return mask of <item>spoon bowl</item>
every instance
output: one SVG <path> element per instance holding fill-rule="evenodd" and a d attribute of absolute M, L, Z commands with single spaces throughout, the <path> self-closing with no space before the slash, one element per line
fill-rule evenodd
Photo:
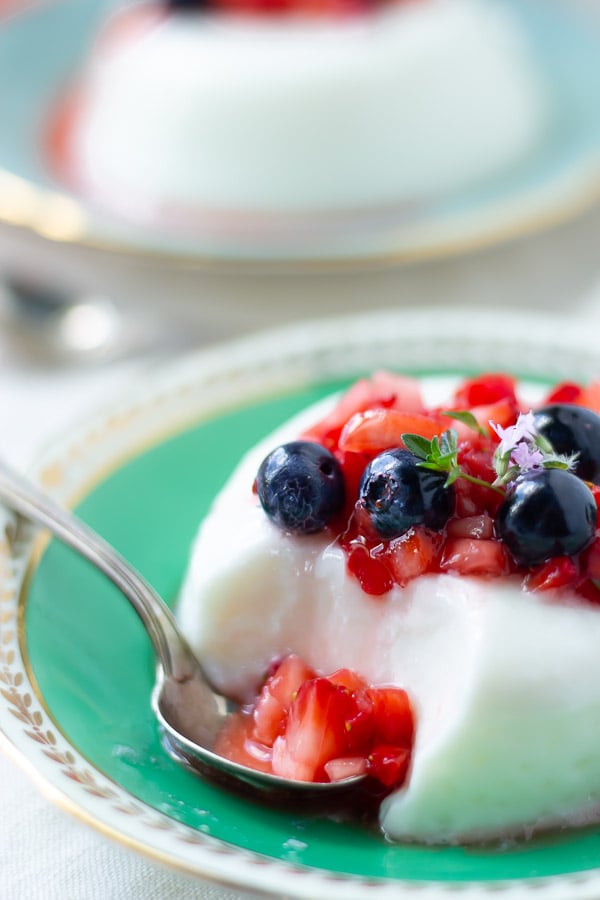
<path fill-rule="evenodd" d="M 156 679 L 151 701 L 153 711 L 163 733 L 165 749 L 173 759 L 203 774 L 217 777 L 220 781 L 280 797 L 331 798 L 344 795 L 366 779 L 364 775 L 353 776 L 338 782 L 310 782 L 288 779 L 238 764 L 216 753 L 214 749 L 216 738 L 231 710 L 230 702 L 213 688 L 185 638 L 179 630 L 172 612 L 155 590 L 132 565 L 90 527 L 5 463 L 0 460 L 0 503 L 50 532 L 85 558 L 111 580 L 133 607 L 145 628 L 152 643 L 157 662 Z"/>

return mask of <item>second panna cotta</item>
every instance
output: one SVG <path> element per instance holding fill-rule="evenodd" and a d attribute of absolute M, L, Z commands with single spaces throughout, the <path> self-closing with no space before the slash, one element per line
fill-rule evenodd
<path fill-rule="evenodd" d="M 473 185 L 520 162 L 537 145 L 547 122 L 546 91 L 526 35 L 512 12 L 488 0 L 408 0 L 306 3 L 235 2 L 211 3 L 143 3 L 127 8 L 108 22 L 81 74 L 67 128 L 62 135 L 63 173 L 91 198 L 130 214 L 176 224 L 192 225 L 198 212 L 290 214 L 374 209 L 419 202 Z"/>

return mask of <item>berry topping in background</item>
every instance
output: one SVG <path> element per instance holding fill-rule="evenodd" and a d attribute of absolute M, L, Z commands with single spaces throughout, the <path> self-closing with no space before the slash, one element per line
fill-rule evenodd
<path fill-rule="evenodd" d="M 277 16 L 291 14 L 307 16 L 326 16 L 343 17 L 367 12 L 371 9 L 393 2 L 406 4 L 420 2 L 420 0 L 165 0 L 164 5 L 168 11 L 179 12 L 191 12 L 209 10 L 242 15 Z"/>
<path fill-rule="evenodd" d="M 174 11 L 196 11 L 209 8 L 215 5 L 209 0 L 164 0 L 164 4 L 167 10 Z"/>
<path fill-rule="evenodd" d="M 304 532 L 328 529 L 346 553 L 348 571 L 369 595 L 380 596 L 428 572 L 491 577 L 519 575 L 526 590 L 569 589 L 594 602 L 600 602 L 600 382 L 584 387 L 570 382 L 555 386 L 538 409 L 530 410 L 517 395 L 516 379 L 503 373 L 486 374 L 461 382 L 446 408 L 427 408 L 418 380 L 379 371 L 370 379 L 358 380 L 340 399 L 331 412 L 302 436 L 306 440 L 274 450 L 263 463 L 257 481 L 265 481 L 263 470 L 274 471 L 258 494 L 269 517 L 286 530 Z M 300 494 L 279 495 L 281 484 L 295 481 L 300 455 L 285 448 L 311 446 L 311 461 L 302 459 L 306 482 Z M 329 478 L 323 478 L 317 448 L 327 454 Z"/>

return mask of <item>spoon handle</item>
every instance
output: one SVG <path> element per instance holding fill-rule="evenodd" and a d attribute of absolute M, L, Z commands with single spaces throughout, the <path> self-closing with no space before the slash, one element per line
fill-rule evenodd
<path fill-rule="evenodd" d="M 22 475 L 10 468 L 4 461 L 0 460 L 0 501 L 24 517 L 48 529 L 58 538 L 100 569 L 128 599 L 145 626 L 166 676 L 171 677 L 176 681 L 187 680 L 198 666 L 185 640 L 178 629 L 171 611 L 152 587 L 119 553 L 90 527 L 66 509 L 56 503 Z"/>

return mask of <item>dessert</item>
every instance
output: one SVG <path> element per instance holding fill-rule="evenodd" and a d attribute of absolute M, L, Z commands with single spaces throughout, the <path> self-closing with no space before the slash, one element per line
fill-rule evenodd
<path fill-rule="evenodd" d="M 336 737 L 325 750 L 320 739 L 312 772 L 298 771 L 295 777 L 325 779 L 367 770 L 391 791 L 380 806 L 380 826 L 392 840 L 452 842 L 525 836 L 538 829 L 600 821 L 600 763 L 596 749 L 600 704 L 600 544 L 597 509 L 600 454 L 600 388 L 565 384 L 531 400 L 508 375 L 486 375 L 450 387 L 447 381 L 418 382 L 384 372 L 355 384 L 345 395 L 308 409 L 246 455 L 216 499 L 196 538 L 178 609 L 178 621 L 217 687 L 251 707 L 226 738 L 232 755 L 268 768 L 282 765 L 289 776 L 305 761 L 299 735 L 304 719 L 311 737 L 329 737 L 321 714 L 329 702 L 334 717 L 351 694 L 347 747 Z M 291 471 L 287 495 L 280 478 Z M 314 490 L 314 472 L 327 486 Z M 307 440 L 314 449 L 299 452 Z"/>
<path fill-rule="evenodd" d="M 112 18 L 95 46 L 80 79 L 67 121 L 60 126 L 61 173 L 84 192 L 108 207 L 174 225 L 192 225 L 199 211 L 226 214 L 336 212 L 418 202 L 480 182 L 525 158 L 541 135 L 546 118 L 545 92 L 528 43 L 509 11 L 485 0 L 324 0 L 315 5 L 297 0 L 216 0 L 212 3 L 151 3 L 134 5 Z"/>

